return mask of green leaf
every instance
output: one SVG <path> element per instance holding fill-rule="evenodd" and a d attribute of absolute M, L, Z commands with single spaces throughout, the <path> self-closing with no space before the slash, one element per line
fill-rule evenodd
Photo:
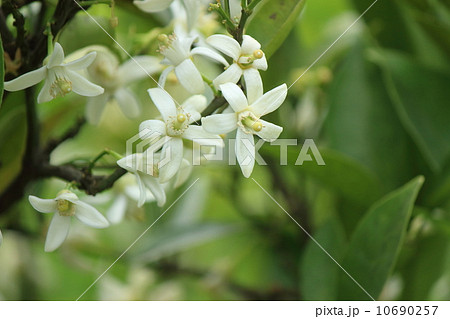
<path fill-rule="evenodd" d="M 152 262 L 175 253 L 185 250 L 221 237 L 236 229 L 229 225 L 213 223 L 207 224 L 202 224 L 178 225 L 177 226 L 171 225 L 170 226 L 161 228 L 151 236 L 142 249 L 134 256 L 137 260 L 145 262 Z"/>
<path fill-rule="evenodd" d="M 341 270 L 325 252 L 313 241 L 309 241 L 299 264 L 300 268 L 300 289 L 303 300 L 336 300 L 338 291 L 337 290 L 339 275 Z M 317 242 L 339 263 L 343 256 L 345 245 L 345 233 L 338 219 L 331 219 L 321 227 L 313 236 Z"/>
<path fill-rule="evenodd" d="M 389 52 L 382 52 L 382 55 L 377 55 L 379 63 L 384 66 L 386 77 L 387 86 L 402 123 L 411 136 L 434 172 L 439 172 L 450 157 L 450 132 L 448 120 L 450 119 L 450 109 L 447 104 L 450 99 L 450 74 L 435 70 L 427 67 L 402 55 Z"/>
<path fill-rule="evenodd" d="M 300 166 L 298 166 L 299 171 L 304 174 L 313 177 L 332 189 L 345 198 L 356 204 L 367 207 L 375 201 L 381 194 L 380 190 L 381 188 L 380 182 L 376 176 L 368 169 L 350 157 L 340 152 L 328 149 L 319 149 L 320 153 L 326 165 L 319 165 L 314 161 L 306 161 Z M 299 151 L 291 153 L 292 163 L 295 163 Z"/>
<path fill-rule="evenodd" d="M 342 262 L 342 266 L 373 298 L 377 299 L 396 262 L 399 251 L 402 246 L 405 232 L 413 207 L 415 200 L 424 181 L 423 177 L 419 176 L 399 189 L 389 194 L 371 207 L 356 229 L 351 238 L 347 254 Z M 339 285 L 339 300 L 370 300 L 369 296 L 344 273 L 341 273 Z"/>
<path fill-rule="evenodd" d="M 388 192 L 400 186 L 417 174 L 416 172 L 417 150 L 398 118 L 394 107 L 386 90 L 381 71 L 376 65 L 368 62 L 365 58 L 365 46 L 363 40 L 357 42 L 336 72 L 333 80 L 328 89 L 329 112 L 324 125 L 324 135 L 328 142 L 328 147 L 339 151 L 353 158 L 376 174 L 383 183 L 383 192 Z"/>
<path fill-rule="evenodd" d="M 305 4 L 306 0 L 286 0 L 282 1 L 264 0 L 257 6 L 254 12 L 250 17 L 246 26 L 246 34 L 250 35 L 260 42 L 267 58 L 269 58 L 280 46 L 287 37 L 293 27 Z"/>

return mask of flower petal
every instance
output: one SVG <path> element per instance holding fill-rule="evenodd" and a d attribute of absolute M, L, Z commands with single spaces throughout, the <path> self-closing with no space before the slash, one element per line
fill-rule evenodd
<path fill-rule="evenodd" d="M 279 126 L 269 122 L 260 119 L 259 122 L 261 122 L 263 126 L 263 128 L 258 132 L 255 131 L 254 133 L 264 140 L 270 142 L 271 142 L 277 139 L 283 130 L 283 128 Z"/>
<path fill-rule="evenodd" d="M 167 9 L 173 1 L 174 0 L 150 0 L 138 1 L 136 0 L 132 2 L 140 9 L 145 12 L 149 12 L 149 13 L 161 11 Z"/>
<path fill-rule="evenodd" d="M 158 73 L 162 70 L 162 66 L 159 58 L 151 56 L 136 56 L 131 59 L 125 62 L 119 67 L 118 72 L 118 77 L 122 83 L 127 84 L 140 79 L 151 76 L 153 74 Z"/>
<path fill-rule="evenodd" d="M 106 92 L 102 94 L 94 97 L 89 97 L 87 100 L 85 108 L 85 115 L 87 119 L 90 124 L 96 125 L 100 122 L 102 114 L 108 101 L 110 97 L 110 94 Z"/>
<path fill-rule="evenodd" d="M 114 94 L 114 98 L 115 98 L 123 114 L 129 118 L 134 118 L 140 115 L 141 111 L 141 108 L 139 103 L 134 93 L 127 89 L 122 88 L 117 90 Z"/>
<path fill-rule="evenodd" d="M 200 55 L 206 57 L 222 64 L 225 66 L 229 66 L 229 64 L 224 57 L 215 51 L 209 48 L 205 47 L 197 47 L 191 50 L 191 55 Z"/>
<path fill-rule="evenodd" d="M 46 239 L 45 246 L 44 250 L 47 252 L 51 252 L 57 249 L 64 242 L 67 237 L 70 226 L 71 216 L 62 216 L 58 214 L 60 213 L 55 213 L 50 224 L 47 234 Z"/>
<path fill-rule="evenodd" d="M 222 138 L 218 135 L 215 135 L 205 131 L 202 126 L 198 126 L 192 125 L 187 128 L 182 137 L 186 139 L 192 140 L 192 141 L 201 145 L 213 146 L 218 147 L 224 147 L 224 143 Z"/>
<path fill-rule="evenodd" d="M 152 88 L 147 90 L 153 102 L 163 117 L 164 121 L 168 121 L 169 117 L 173 117 L 177 116 L 176 107 L 173 99 L 168 92 L 162 89 L 158 88 Z"/>
<path fill-rule="evenodd" d="M 10 81 L 4 82 L 4 89 L 8 91 L 15 91 L 22 90 L 29 87 L 33 86 L 41 81 L 45 78 L 47 74 L 47 70 L 46 65 L 40 68 L 24 74 Z"/>
<path fill-rule="evenodd" d="M 192 60 L 187 59 L 175 67 L 175 73 L 181 85 L 192 94 L 198 94 L 203 93 L 204 89 L 204 85 L 202 77 L 200 73 L 197 69 Z"/>
<path fill-rule="evenodd" d="M 158 82 L 158 86 L 162 88 L 164 88 L 166 83 L 167 77 L 170 72 L 174 70 L 174 68 L 173 66 L 169 66 L 163 70 L 159 78 Z"/>
<path fill-rule="evenodd" d="M 205 131 L 215 134 L 225 134 L 230 132 L 237 128 L 237 118 L 236 113 L 228 113 L 216 114 L 205 117 L 202 118 L 202 125 Z"/>
<path fill-rule="evenodd" d="M 249 55 L 253 54 L 254 51 L 261 49 L 261 45 L 257 40 L 252 37 L 248 35 L 244 35 L 243 38 L 241 49 L 242 54 Z"/>
<path fill-rule="evenodd" d="M 37 101 L 39 104 L 47 102 L 53 99 L 53 97 L 50 93 L 50 89 L 53 82 L 53 80 L 51 79 L 53 76 L 52 74 L 51 78 L 46 78 L 43 86 L 41 89 L 37 98 Z"/>
<path fill-rule="evenodd" d="M 201 116 L 201 112 L 206 109 L 207 105 L 207 100 L 205 96 L 203 95 L 193 95 L 183 102 L 181 105 L 186 113 L 190 114 L 190 119 L 189 123 L 192 123 L 197 121 L 200 120 Z"/>
<path fill-rule="evenodd" d="M 163 157 L 159 163 L 159 173 L 160 183 L 164 183 L 170 180 L 176 174 L 180 167 L 183 156 L 183 142 L 181 138 L 170 138 L 164 145 L 162 149 L 162 155 Z"/>
<path fill-rule="evenodd" d="M 141 175 L 144 184 L 150 191 L 154 196 L 156 200 L 159 207 L 161 207 L 165 204 L 166 200 L 166 195 L 164 190 L 162 186 L 159 182 L 158 179 L 149 175 Z"/>
<path fill-rule="evenodd" d="M 183 158 L 182 162 L 180 166 L 180 169 L 175 178 L 175 181 L 173 185 L 174 188 L 177 188 L 186 182 L 190 175 L 192 171 L 193 167 L 187 160 Z"/>
<path fill-rule="evenodd" d="M 84 69 L 90 66 L 94 61 L 97 55 L 97 52 L 93 51 L 78 59 L 71 62 L 65 64 L 64 66 L 68 69 L 74 71 Z"/>
<path fill-rule="evenodd" d="M 166 125 L 163 121 L 159 120 L 147 120 L 143 122 L 142 122 L 139 127 L 139 137 L 142 139 L 146 139 L 150 138 L 152 139 L 157 137 L 166 135 Z"/>
<path fill-rule="evenodd" d="M 263 55 L 263 57 L 259 59 L 254 60 L 253 65 L 252 63 L 253 68 L 254 68 L 265 71 L 266 69 L 267 71 L 268 65 L 267 60 L 265 55 Z"/>
<path fill-rule="evenodd" d="M 239 44 L 236 40 L 229 36 L 218 34 L 216 34 L 211 36 L 206 39 L 206 43 L 207 43 L 216 49 L 230 57 L 235 61 L 237 61 L 237 60 L 241 54 L 241 48 Z"/>
<path fill-rule="evenodd" d="M 251 174 L 253 170 L 255 162 L 255 154 L 254 139 L 253 134 L 246 133 L 239 129 L 237 131 L 235 148 L 237 160 L 241 168 L 244 177 L 248 178 Z"/>
<path fill-rule="evenodd" d="M 254 114 L 259 117 L 272 112 L 278 108 L 284 101 L 286 97 L 287 93 L 287 88 L 286 84 L 282 84 L 266 93 L 251 105 L 251 108 Z"/>
<path fill-rule="evenodd" d="M 104 89 L 101 87 L 89 81 L 79 74 L 73 71 L 67 70 L 67 76 L 72 83 L 72 88 L 73 92 L 83 96 L 96 96 L 101 94 L 104 93 Z"/>
<path fill-rule="evenodd" d="M 259 73 L 256 69 L 250 68 L 251 69 L 244 70 L 243 73 L 244 78 L 245 82 L 246 91 L 247 95 L 248 103 L 250 105 L 263 95 L 263 85 L 261 77 Z"/>
<path fill-rule="evenodd" d="M 139 174 L 137 173 L 135 174 L 137 183 L 139 187 L 140 194 L 137 206 L 141 208 L 144 204 L 146 200 L 146 191 L 147 191 L 143 182 Z"/>
<path fill-rule="evenodd" d="M 116 224 L 120 223 L 123 219 L 124 218 L 127 206 L 127 200 L 126 196 L 121 194 L 122 195 L 117 196 L 116 198 L 108 210 L 106 214 L 107 218 L 111 224 Z"/>
<path fill-rule="evenodd" d="M 98 228 L 104 228 L 109 226 L 109 223 L 105 217 L 96 209 L 92 206 L 88 204 L 78 200 L 75 204 L 76 205 L 75 212 L 75 217 L 83 223 L 91 227 Z"/>
<path fill-rule="evenodd" d="M 248 103 L 247 99 L 241 89 L 236 84 L 232 83 L 225 83 L 220 86 L 220 88 L 222 92 L 224 97 L 230 105 L 232 109 L 236 112 L 240 112 L 247 108 L 248 107 Z"/>
<path fill-rule="evenodd" d="M 226 69 L 226 70 L 216 77 L 213 81 L 214 86 L 218 89 L 220 88 L 220 85 L 230 82 L 233 83 L 237 83 L 241 77 L 243 72 L 241 68 L 235 63 L 233 63 L 233 64 Z"/>
<path fill-rule="evenodd" d="M 54 48 L 53 52 L 50 56 L 47 64 L 47 68 L 52 68 L 56 66 L 58 66 L 62 64 L 64 60 L 64 52 L 62 47 L 57 41 L 54 46 Z"/>
<path fill-rule="evenodd" d="M 42 199 L 35 196 L 30 195 L 28 199 L 33 208 L 39 212 L 44 213 L 53 213 L 57 211 L 57 203 L 55 199 Z"/>

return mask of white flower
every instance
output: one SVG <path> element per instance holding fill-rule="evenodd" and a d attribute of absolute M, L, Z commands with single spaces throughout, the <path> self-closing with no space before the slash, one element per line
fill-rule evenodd
<path fill-rule="evenodd" d="M 104 92 L 103 88 L 92 83 L 75 71 L 87 68 L 94 60 L 96 56 L 96 52 L 92 52 L 81 58 L 68 63 L 63 63 L 64 59 L 64 53 L 60 43 L 55 43 L 54 52 L 49 56 L 47 64 L 36 70 L 27 73 L 13 80 L 4 83 L 5 90 L 10 91 L 18 91 L 32 86 L 40 82 L 45 79 L 44 85 L 39 93 L 37 101 L 41 103 L 47 102 L 59 96 L 63 96 L 72 91 L 80 95 L 87 96 L 97 96 Z"/>
<path fill-rule="evenodd" d="M 183 87 L 191 93 L 196 94 L 203 93 L 205 87 L 202 76 L 192 61 L 192 57 L 195 55 L 201 55 L 228 66 L 226 61 L 221 55 L 209 48 L 203 47 L 197 47 L 191 50 L 192 45 L 196 38 L 197 37 L 186 37 L 173 34 L 168 36 L 163 34 L 158 37 L 162 43 L 159 48 L 159 52 L 164 55 L 164 59 L 161 63 L 169 66 L 162 72 L 158 83 L 164 88 L 167 76 L 173 69 L 178 80 Z"/>
<path fill-rule="evenodd" d="M 47 235 L 45 245 L 45 251 L 50 252 L 56 250 L 64 241 L 67 237 L 70 225 L 71 217 L 74 216 L 83 223 L 91 227 L 98 228 L 104 228 L 109 226 L 109 224 L 105 217 L 92 206 L 79 200 L 75 194 L 67 190 L 63 190 L 53 199 L 42 199 L 35 196 L 29 196 L 29 201 L 33 208 L 42 213 L 55 213 L 50 224 Z"/>
<path fill-rule="evenodd" d="M 147 188 L 156 200 L 157 203 L 160 207 L 164 205 L 166 201 L 166 196 L 165 191 L 158 179 L 159 173 L 158 163 L 159 159 L 157 154 L 154 155 L 145 153 L 134 153 L 136 154 L 131 154 L 117 161 L 117 164 L 121 167 L 134 174 L 138 185 L 140 194 L 138 202 L 138 207 L 142 207 L 147 199 Z"/>
<path fill-rule="evenodd" d="M 140 0 L 136 0 L 132 2 L 140 9 L 145 12 L 151 13 L 156 12 L 162 11 L 166 9 L 170 6 L 173 1 L 174 0 L 146 0 L 138 1 Z"/>
<path fill-rule="evenodd" d="M 211 36 L 206 39 L 206 42 L 214 48 L 220 51 L 233 59 L 233 64 L 227 67 L 225 71 L 213 80 L 213 84 L 218 88 L 223 84 L 230 82 L 237 83 L 242 76 L 244 76 L 245 83 L 257 81 L 261 82 L 261 78 L 258 70 L 266 70 L 268 66 L 266 58 L 259 42 L 250 36 L 244 34 L 242 44 L 241 46 L 236 40 L 229 36 L 217 34 Z"/>
<path fill-rule="evenodd" d="M 277 139 L 284 128 L 260 119 L 264 115 L 274 111 L 280 106 L 286 97 L 287 93 L 287 88 L 285 84 L 281 85 L 262 95 L 262 88 L 259 82 L 251 82 L 247 84 L 247 99 L 242 91 L 236 84 L 230 83 L 224 84 L 220 87 L 225 98 L 231 106 L 233 112 L 229 113 L 216 114 L 202 118 L 202 123 L 205 130 L 211 133 L 218 134 L 225 134 L 237 129 L 235 150 L 236 156 L 244 176 L 248 178 L 251 174 L 254 166 L 255 159 L 254 134 L 266 141 L 272 141 Z"/>
<path fill-rule="evenodd" d="M 149 120 L 142 122 L 139 129 L 141 139 L 145 139 L 157 135 L 164 138 L 164 144 L 161 152 L 164 156 L 164 164 L 159 169 L 159 176 L 161 184 L 166 182 L 176 174 L 180 167 L 183 157 L 183 139 L 193 140 L 200 144 L 206 143 L 210 146 L 223 147 L 223 141 L 219 136 L 205 132 L 201 126 L 191 125 L 191 124 L 201 119 L 201 113 L 206 107 L 207 102 L 205 97 L 201 95 L 195 95 L 189 98 L 177 108 L 171 96 L 164 90 L 158 88 L 148 89 L 150 97 L 162 115 L 163 120 Z"/>
<path fill-rule="evenodd" d="M 103 50 L 97 52 L 97 57 L 87 70 L 91 80 L 105 88 L 105 92 L 97 96 L 88 98 L 86 108 L 86 116 L 88 121 L 93 124 L 97 124 L 100 120 L 101 116 L 108 101 L 112 99 L 116 100 L 123 114 L 130 118 L 136 118 L 140 113 L 141 109 L 138 100 L 133 92 L 124 87 L 132 82 L 146 77 L 150 74 L 158 73 L 162 69 L 158 58 L 150 56 L 137 56 L 125 62 L 119 66 L 119 62 L 115 55 L 108 51 Z"/>

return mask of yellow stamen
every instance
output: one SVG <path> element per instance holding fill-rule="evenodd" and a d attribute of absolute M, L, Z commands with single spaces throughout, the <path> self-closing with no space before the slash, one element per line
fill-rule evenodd
<path fill-rule="evenodd" d="M 255 50 L 253 53 L 253 57 L 256 59 L 261 59 L 264 55 L 263 51 L 261 50 Z"/>

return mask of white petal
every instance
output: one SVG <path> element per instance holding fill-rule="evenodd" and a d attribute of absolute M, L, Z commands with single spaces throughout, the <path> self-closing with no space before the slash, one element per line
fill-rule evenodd
<path fill-rule="evenodd" d="M 140 115 L 141 111 L 141 108 L 139 103 L 134 93 L 127 89 L 122 88 L 117 90 L 114 94 L 114 98 L 115 98 L 123 114 L 129 118 L 134 118 Z"/>
<path fill-rule="evenodd" d="M 45 252 L 51 252 L 57 249 L 64 242 L 67 237 L 70 225 L 71 217 L 69 216 L 62 216 L 58 214 L 60 213 L 55 213 L 50 224 L 47 234 L 46 238 L 45 247 Z"/>
<path fill-rule="evenodd" d="M 253 65 L 252 63 L 253 68 L 254 68 L 265 71 L 268 67 L 267 60 L 264 54 L 263 57 L 259 59 L 254 60 Z"/>
<path fill-rule="evenodd" d="M 243 73 L 245 84 L 248 102 L 250 105 L 263 95 L 263 85 L 261 77 L 259 73 L 256 69 L 250 68 L 251 69 L 244 70 Z"/>
<path fill-rule="evenodd" d="M 204 129 L 208 132 L 215 134 L 225 134 L 230 132 L 237 128 L 237 118 L 236 113 L 228 113 L 216 114 L 212 115 L 202 118 L 202 125 Z"/>
<path fill-rule="evenodd" d="M 241 168 L 244 177 L 248 178 L 251 174 L 253 170 L 255 161 L 255 154 L 254 139 L 253 134 L 246 133 L 239 129 L 238 128 L 236 138 L 236 143 L 235 147 L 237 160 Z"/>
<path fill-rule="evenodd" d="M 174 70 L 174 67 L 172 66 L 168 66 L 170 67 L 165 68 L 162 72 L 159 78 L 158 82 L 158 86 L 161 86 L 159 87 L 164 88 L 166 83 L 167 77 L 170 72 Z"/>
<path fill-rule="evenodd" d="M 140 164 L 138 163 L 139 159 L 137 155 L 138 154 L 131 154 L 127 156 L 126 156 L 121 159 L 117 161 L 117 165 L 126 170 L 132 173 L 136 173 L 138 169 Z"/>
<path fill-rule="evenodd" d="M 47 74 L 47 70 L 46 65 L 40 68 L 24 74 L 10 81 L 4 82 L 4 89 L 8 91 L 15 91 L 22 90 L 29 87 L 33 86 L 41 81 L 45 78 Z"/>
<path fill-rule="evenodd" d="M 193 167 L 186 159 L 183 159 L 181 164 L 180 169 L 175 178 L 175 181 L 173 185 L 174 188 L 177 188 L 183 184 L 189 177 L 192 171 Z"/>
<path fill-rule="evenodd" d="M 151 77 L 152 74 L 158 73 L 162 70 L 162 66 L 159 58 L 151 56 L 136 56 L 131 59 L 123 63 L 119 68 L 118 72 L 118 76 L 122 83 L 128 84 L 134 81 L 139 80 L 146 77 Z"/>
<path fill-rule="evenodd" d="M 160 183 L 164 183 L 170 180 L 176 174 L 180 167 L 183 156 L 183 142 L 181 138 L 170 138 L 164 145 L 162 151 L 162 158 L 159 164 L 159 171 Z"/>
<path fill-rule="evenodd" d="M 145 139 L 150 138 L 152 139 L 157 137 L 166 135 L 166 124 L 163 122 L 159 120 L 147 120 L 143 122 L 142 122 L 139 127 L 139 136 L 141 139 Z"/>
<path fill-rule="evenodd" d="M 91 52 L 80 58 L 71 62 L 65 64 L 64 66 L 68 69 L 74 71 L 84 69 L 91 65 L 94 61 L 97 55 L 97 52 L 93 51 L 95 52 Z"/>
<path fill-rule="evenodd" d="M 82 76 L 77 73 L 73 71 L 67 70 L 67 76 L 72 83 L 72 88 L 73 92 L 83 96 L 96 96 L 104 93 L 104 89 L 101 87 L 89 81 Z"/>
<path fill-rule="evenodd" d="M 243 72 L 241 68 L 235 63 L 233 63 L 233 64 L 226 69 L 226 70 L 216 77 L 213 81 L 214 86 L 218 89 L 220 88 L 220 85 L 230 82 L 233 83 L 237 83 L 241 77 Z"/>
<path fill-rule="evenodd" d="M 164 121 L 168 121 L 169 117 L 173 117 L 177 116 L 176 107 L 173 99 L 168 92 L 162 89 L 158 88 L 152 88 L 147 90 L 153 102 L 163 117 Z"/>
<path fill-rule="evenodd" d="M 203 127 L 199 126 L 191 125 L 186 130 L 183 135 L 183 138 L 191 140 L 201 145 L 220 147 L 224 147 L 224 143 L 222 138 L 220 136 L 209 133 L 204 130 Z"/>
<path fill-rule="evenodd" d="M 146 200 L 146 189 L 140 176 L 141 175 L 137 173 L 136 175 L 135 173 L 137 183 L 139 187 L 140 194 L 137 206 L 141 208 L 144 204 Z"/>
<path fill-rule="evenodd" d="M 205 47 L 197 47 L 191 50 L 191 55 L 200 55 L 206 57 L 222 64 L 227 67 L 229 64 L 224 57 L 215 51 L 209 48 Z"/>
<path fill-rule="evenodd" d="M 88 204 L 78 200 L 75 204 L 76 205 L 75 212 L 75 217 L 83 223 L 91 227 L 98 228 L 104 228 L 109 226 L 109 223 L 105 217 L 96 209 L 92 206 Z"/>
<path fill-rule="evenodd" d="M 42 213 L 49 213 L 56 212 L 57 210 L 57 203 L 55 199 L 42 199 L 35 196 L 30 195 L 28 199 L 33 208 L 38 211 Z"/>
<path fill-rule="evenodd" d="M 284 101 L 286 97 L 287 93 L 287 88 L 286 84 L 282 84 L 266 93 L 251 105 L 251 110 L 252 108 L 254 114 L 259 117 L 272 112 L 278 108 Z"/>
<path fill-rule="evenodd" d="M 235 61 L 237 61 L 237 60 L 241 54 L 241 48 L 239 44 L 236 40 L 229 36 L 217 34 L 209 37 L 206 40 L 207 43 L 216 49 L 230 57 Z"/>
<path fill-rule="evenodd" d="M 101 117 L 107 103 L 110 97 L 110 94 L 106 92 L 102 94 L 94 97 L 88 97 L 87 102 L 85 108 L 85 115 L 89 123 L 96 125 L 100 122 Z"/>
<path fill-rule="evenodd" d="M 192 60 L 187 59 L 175 67 L 175 73 L 181 85 L 192 94 L 198 94 L 203 93 L 204 89 L 204 85 L 202 77 L 200 73 L 197 69 Z"/>
<path fill-rule="evenodd" d="M 162 186 L 159 182 L 158 179 L 148 175 L 147 175 L 142 176 L 141 174 L 142 181 L 143 179 L 144 184 L 150 191 L 154 196 L 157 202 L 157 205 L 161 207 L 162 206 L 164 205 L 166 201 L 166 197 L 165 192 Z"/>
<path fill-rule="evenodd" d="M 64 60 L 64 53 L 63 49 L 60 44 L 56 42 L 54 48 L 53 52 L 49 58 L 47 65 L 47 68 L 52 68 L 54 67 L 62 64 Z"/>
<path fill-rule="evenodd" d="M 181 105 L 186 113 L 190 114 L 190 119 L 189 123 L 192 123 L 197 121 L 200 120 L 201 116 L 201 112 L 206 109 L 207 105 L 207 100 L 205 96 L 203 95 L 193 95 L 183 102 Z"/>
<path fill-rule="evenodd" d="M 76 203 L 78 200 L 78 196 L 75 194 L 71 192 L 65 192 L 59 195 L 54 199 L 59 200 L 61 200 L 60 199 L 69 201 L 73 203 Z"/>
<path fill-rule="evenodd" d="M 127 199 L 125 195 L 118 195 L 111 206 L 108 210 L 106 214 L 107 218 L 111 224 L 116 224 L 120 223 L 123 219 L 124 218 L 127 206 Z"/>
<path fill-rule="evenodd" d="M 236 112 L 240 112 L 247 108 L 248 107 L 248 103 L 247 99 L 244 94 L 240 88 L 240 87 L 233 83 L 225 83 L 220 86 L 222 92 L 224 97 L 230 105 L 232 109 Z"/>
<path fill-rule="evenodd" d="M 132 2 L 140 9 L 145 12 L 149 12 L 149 13 L 161 11 L 167 9 L 173 1 L 174 0 L 148 0 L 140 1 L 136 0 Z"/>
<path fill-rule="evenodd" d="M 253 54 L 254 51 L 261 49 L 261 45 L 257 40 L 252 37 L 248 35 L 244 35 L 243 38 L 241 49 L 242 54 L 249 55 Z"/>
<path fill-rule="evenodd" d="M 46 78 L 43 86 L 41 89 L 37 99 L 37 101 L 39 104 L 47 102 L 53 99 L 53 97 L 50 93 L 50 90 L 53 80 L 49 79 L 51 78 Z"/>
<path fill-rule="evenodd" d="M 270 142 L 271 142 L 277 139 L 283 130 L 283 128 L 279 126 L 269 122 L 260 119 L 259 121 L 262 123 L 263 127 L 261 131 L 257 132 L 255 131 L 254 133 L 264 140 Z"/>

